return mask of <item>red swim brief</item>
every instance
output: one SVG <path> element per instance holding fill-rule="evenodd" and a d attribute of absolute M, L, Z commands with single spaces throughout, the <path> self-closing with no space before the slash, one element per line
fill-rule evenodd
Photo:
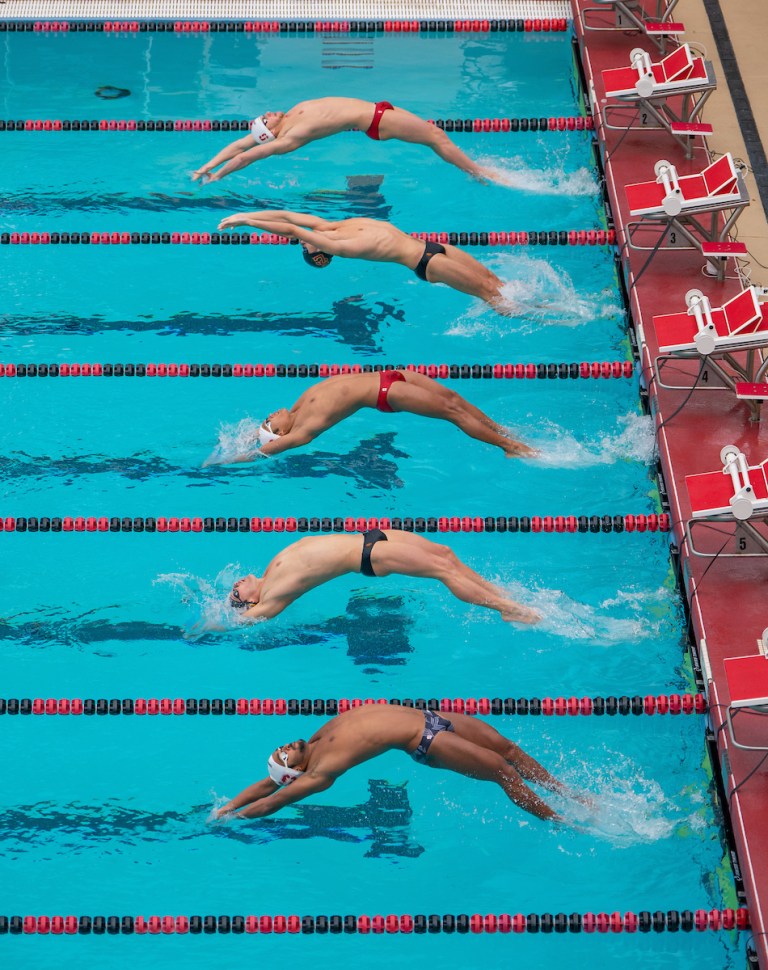
<path fill-rule="evenodd" d="M 380 386 L 376 406 L 379 411 L 387 413 L 393 412 L 387 401 L 389 390 L 392 384 L 400 381 L 405 382 L 405 377 L 400 371 L 392 370 L 381 371 L 379 375 L 380 381 Z"/>
<path fill-rule="evenodd" d="M 370 126 L 365 133 L 369 137 L 374 140 L 379 140 L 379 126 L 381 118 L 386 110 L 394 110 L 394 106 L 387 101 L 376 102 L 373 119 Z"/>

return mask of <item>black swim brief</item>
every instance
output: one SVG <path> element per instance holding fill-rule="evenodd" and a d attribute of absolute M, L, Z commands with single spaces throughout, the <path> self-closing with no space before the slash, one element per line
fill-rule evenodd
<path fill-rule="evenodd" d="M 429 262 L 434 255 L 446 253 L 445 247 L 439 243 L 427 241 L 421 258 L 414 270 L 417 277 L 423 281 L 428 282 L 426 274 L 426 269 Z"/>
<path fill-rule="evenodd" d="M 425 723 L 425 727 L 420 744 L 412 754 L 412 758 L 420 764 L 426 763 L 428 751 L 436 735 L 444 731 L 454 733 L 455 730 L 451 722 L 433 711 L 428 710 L 424 711 Z"/>
<path fill-rule="evenodd" d="M 370 577 L 376 576 L 371 563 L 371 551 L 376 542 L 383 541 L 387 542 L 387 536 L 381 529 L 371 529 L 363 534 L 364 540 L 361 559 L 361 574 Z"/>

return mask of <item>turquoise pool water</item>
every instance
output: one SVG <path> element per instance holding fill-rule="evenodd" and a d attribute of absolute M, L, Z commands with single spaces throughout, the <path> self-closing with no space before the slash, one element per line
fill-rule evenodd
<path fill-rule="evenodd" d="M 0 907 L 2 913 L 373 913 L 654 911 L 727 905 L 731 884 L 705 763 L 700 718 L 492 718 L 492 722 L 565 780 L 594 794 L 598 808 L 576 828 L 554 829 L 526 817 L 490 786 L 422 769 L 395 753 L 354 770 L 324 794 L 260 823 L 209 824 L 211 806 L 258 778 L 268 749 L 319 727 L 316 717 L 4 717 L 0 720 L 5 756 Z M 269 624 L 194 637 L 197 620 L 222 617 L 221 596 L 235 577 L 259 569 L 290 540 L 285 534 L 4 534 L 0 598 L 4 697 L 430 697 L 660 694 L 692 688 L 683 659 L 683 621 L 663 535 L 450 535 L 446 540 L 469 565 L 546 614 L 540 627 L 520 630 L 426 582 L 400 577 L 371 582 L 352 575 L 309 594 Z M 593 515 L 654 512 L 652 430 L 639 409 L 637 380 L 521 381 L 465 380 L 450 385 L 543 452 L 537 461 L 511 461 L 450 427 L 412 416 L 360 412 L 301 451 L 248 466 L 202 468 L 214 447 L 232 448 L 245 425 L 301 394 L 308 379 L 2 378 L 0 382 L 2 515 L 287 516 Z M 624 318 L 609 247 L 472 248 L 507 281 L 512 296 L 551 307 L 508 320 L 460 293 L 419 283 L 401 268 L 343 261 L 321 275 L 304 266 L 295 247 L 38 247 L 2 247 L 6 295 L 0 325 L 0 360 L 17 362 L 495 363 L 624 359 Z M 605 221 L 586 132 L 456 135 L 462 149 L 505 173 L 509 186 L 480 186 L 418 147 L 341 135 L 198 190 L 188 173 L 227 141 L 227 133 L 3 133 L 7 206 L 0 231 L 211 232 L 228 212 L 270 207 L 387 219 L 409 231 L 600 229 Z M 327 93 L 391 99 L 426 117 L 545 117 L 577 113 L 567 36 L 378 37 L 365 48 L 366 70 L 343 69 L 320 38 L 4 35 L 2 117 L 240 117 Z M 710 935 L 479 937 L 2 938 L 9 965 L 216 965 L 228 959 L 364 960 L 372 966 L 434 958 L 449 966 L 608 959 L 655 966 L 743 966 L 742 942 Z M 92 94 L 103 83 L 126 87 L 132 96 L 108 103 Z"/>

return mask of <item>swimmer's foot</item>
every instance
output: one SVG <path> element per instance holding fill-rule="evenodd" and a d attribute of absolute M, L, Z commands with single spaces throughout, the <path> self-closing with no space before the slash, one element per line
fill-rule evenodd
<path fill-rule="evenodd" d="M 537 611 L 510 601 L 508 608 L 501 611 L 502 619 L 506 622 L 511 622 L 528 624 L 532 625 L 542 621 L 542 615 Z"/>

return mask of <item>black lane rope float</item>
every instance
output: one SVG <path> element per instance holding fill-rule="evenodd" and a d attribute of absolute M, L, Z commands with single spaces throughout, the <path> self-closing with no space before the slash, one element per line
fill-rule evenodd
<path fill-rule="evenodd" d="M 105 131 L 132 132 L 176 132 L 223 131 L 245 132 L 250 130 L 251 121 L 242 119 L 84 119 L 0 119 L 0 132 L 101 132 Z M 451 119 L 426 119 L 432 124 L 448 132 L 482 133 L 491 132 L 517 133 L 545 131 L 594 131 L 594 120 L 588 116 L 552 116 L 550 117 L 510 118 L 506 117 Z M 115 93 L 127 90 L 114 88 Z M 125 95 L 115 94 L 112 99 Z"/>
<path fill-rule="evenodd" d="M 201 245 L 205 246 L 298 245 L 298 240 L 271 233 L 148 232 L 30 232 L 0 232 L 0 245 L 30 245 L 34 246 L 61 245 L 123 246 L 128 245 Z M 410 232 L 411 237 L 425 242 L 429 241 L 462 246 L 575 246 L 616 245 L 615 229 L 585 230 L 478 231 L 462 232 Z"/>
<path fill-rule="evenodd" d="M 563 32 L 569 29 L 571 22 L 570 18 L 515 18 L 511 19 L 455 20 L 382 20 L 371 21 L 353 20 L 318 21 L 314 20 L 260 21 L 227 20 L 211 21 L 135 20 L 74 20 L 56 21 L 10 20 L 0 22 L 0 32 L 41 32 L 46 33 L 93 32 L 113 34 L 126 33 L 164 32 L 192 34 L 227 32 L 249 33 L 269 36 L 277 34 L 349 33 L 398 34 L 440 33 L 533 32 Z"/>
<path fill-rule="evenodd" d="M 488 914 L 316 915 L 205 915 L 153 916 L 26 915 L 0 916 L 0 934 L 42 935 L 221 934 L 410 934 L 581 933 L 634 933 L 721 930 L 745 930 L 750 928 L 749 911 L 745 908 L 733 909 L 709 909 L 598 913 Z"/>
<path fill-rule="evenodd" d="M 610 534 L 655 532 L 666 533 L 670 531 L 670 517 L 668 513 L 639 514 L 609 516 L 480 516 L 406 517 L 247 517 L 103 516 L 0 516 L 0 533 L 60 533 L 64 532 L 113 533 L 291 533 L 300 532 L 346 533 L 363 532 L 373 529 L 396 530 L 420 533 L 553 533 Z"/>
<path fill-rule="evenodd" d="M 444 364 L 319 364 L 225 363 L 68 363 L 0 363 L 0 377 L 193 377 L 247 377 L 310 378 L 398 370 L 413 371 L 433 378 L 448 379 L 565 379 L 631 378 L 635 375 L 633 361 L 603 361 L 599 362 L 546 363 Z"/>
<path fill-rule="evenodd" d="M 470 715 L 563 716 L 603 716 L 704 714 L 708 710 L 705 695 L 698 693 L 673 694 L 572 697 L 416 698 L 178 698 L 0 698 L 0 715 L 96 716 L 139 715 L 168 715 L 334 716 L 354 708 L 379 704 Z"/>

